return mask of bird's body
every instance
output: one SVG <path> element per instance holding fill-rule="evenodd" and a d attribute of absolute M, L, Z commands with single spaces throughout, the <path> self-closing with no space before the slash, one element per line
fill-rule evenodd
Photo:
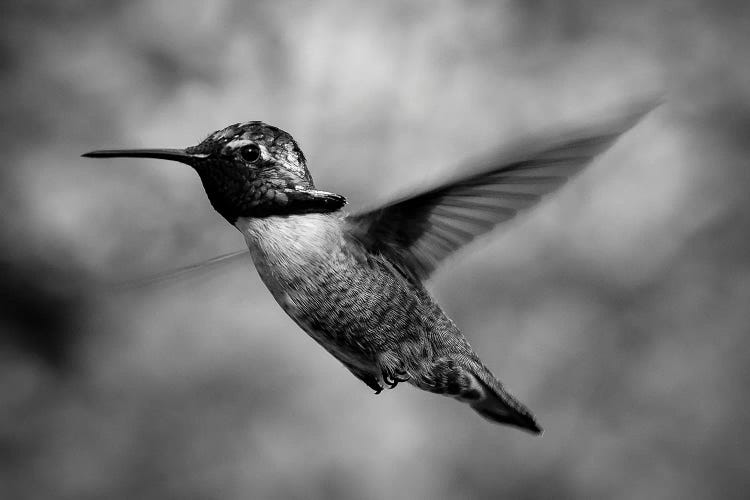
<path fill-rule="evenodd" d="M 340 212 L 325 214 L 309 214 L 238 219 L 236 226 L 244 235 L 258 273 L 284 311 L 305 331 L 361 380 L 377 392 L 405 380 L 423 390 L 450 396 L 477 405 L 487 398 L 501 398 L 517 412 L 501 416 L 533 430 L 537 427 L 529 412 L 505 392 L 499 382 L 481 362 L 463 335 L 421 284 L 412 282 L 384 257 L 370 252 L 347 235 L 345 216 Z"/>
<path fill-rule="evenodd" d="M 213 207 L 243 234 L 259 274 L 281 307 L 298 325 L 376 393 L 402 382 L 465 402 L 485 418 L 538 433 L 540 429 L 530 411 L 512 397 L 473 351 L 465 337 L 426 290 L 423 283 L 443 260 L 465 244 L 538 201 L 584 167 L 643 115 L 640 111 L 590 133 L 527 153 L 514 162 L 489 164 L 489 168 L 367 212 L 349 215 L 342 210 L 346 201 L 342 196 L 316 190 L 301 150 L 288 133 L 260 122 L 238 123 L 216 132 L 196 146 L 182 150 L 116 150 L 91 152 L 86 157 L 151 157 L 175 160 L 191 165 L 199 174 Z"/>

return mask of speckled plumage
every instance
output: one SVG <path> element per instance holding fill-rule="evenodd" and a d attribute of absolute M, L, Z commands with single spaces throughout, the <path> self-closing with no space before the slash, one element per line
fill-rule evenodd
<path fill-rule="evenodd" d="M 282 308 L 303 329 L 355 375 L 376 392 L 404 381 L 424 390 L 452 397 L 468 404 L 484 418 L 537 433 L 541 431 L 530 411 L 513 398 L 480 360 L 463 335 L 422 285 L 443 260 L 473 239 L 537 203 L 543 195 L 553 192 L 569 177 L 578 172 L 645 114 L 644 108 L 597 128 L 594 133 L 584 133 L 518 154 L 515 161 L 492 160 L 483 170 L 364 213 L 348 215 L 341 211 L 346 199 L 339 195 L 316 190 L 301 149 L 288 133 L 260 122 L 239 123 L 216 132 L 196 146 L 182 150 L 112 150 L 87 153 L 92 157 L 151 157 L 174 160 L 189 164 L 198 172 L 213 207 L 243 234 L 260 276 Z"/>
<path fill-rule="evenodd" d="M 519 413 L 512 420 L 520 420 L 527 428 L 536 426 L 530 412 L 508 395 L 497 380 L 481 362 L 457 327 L 445 314 L 421 284 L 414 284 L 382 255 L 375 255 L 347 238 L 344 217 L 339 213 L 239 219 L 236 225 L 244 235 L 259 274 L 279 304 L 297 324 L 371 388 L 379 392 L 386 386 L 394 386 L 400 381 L 407 381 L 421 389 L 451 396 L 470 403 L 478 403 L 489 388 Z"/>

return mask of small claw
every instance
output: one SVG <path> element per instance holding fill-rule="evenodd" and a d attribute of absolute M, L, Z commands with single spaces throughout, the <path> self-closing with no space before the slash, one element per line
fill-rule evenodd
<path fill-rule="evenodd" d="M 389 388 L 395 388 L 399 383 L 408 381 L 408 377 L 404 378 L 396 377 L 394 377 L 391 384 L 389 384 Z"/>
<path fill-rule="evenodd" d="M 402 371 L 397 372 L 393 378 L 396 382 L 405 382 L 409 380 L 409 375 L 406 371 L 402 370 Z"/>
<path fill-rule="evenodd" d="M 370 388 L 375 391 L 375 394 L 379 394 L 384 389 L 375 377 L 368 374 L 363 375 L 358 375 L 359 378 Z"/>
<path fill-rule="evenodd" d="M 385 372 L 382 375 L 382 379 L 383 383 L 387 385 L 391 389 L 395 388 L 400 382 L 405 382 L 409 380 L 409 375 L 404 371 L 402 370 L 395 373 Z"/>

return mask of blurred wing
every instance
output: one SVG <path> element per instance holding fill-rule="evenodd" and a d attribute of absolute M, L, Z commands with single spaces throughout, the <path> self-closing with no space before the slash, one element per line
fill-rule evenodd
<path fill-rule="evenodd" d="M 170 281 L 206 270 L 211 269 L 240 260 L 250 252 L 246 247 L 245 249 L 226 253 L 210 259 L 201 262 L 188 265 L 143 278 L 122 282 L 114 286 L 115 290 L 122 291 L 141 288 L 163 283 Z"/>
<path fill-rule="evenodd" d="M 377 209 L 347 217 L 347 232 L 369 251 L 386 255 L 412 279 L 426 279 L 443 260 L 464 245 L 498 225 L 513 218 L 518 213 L 535 205 L 542 196 L 556 190 L 570 177 L 583 169 L 592 159 L 612 145 L 619 136 L 634 125 L 655 106 L 650 105 L 637 112 L 598 128 L 596 133 L 579 133 L 574 138 L 520 156 L 518 161 L 503 164 L 497 160 L 478 173 L 445 184 L 418 195 L 392 203 Z"/>

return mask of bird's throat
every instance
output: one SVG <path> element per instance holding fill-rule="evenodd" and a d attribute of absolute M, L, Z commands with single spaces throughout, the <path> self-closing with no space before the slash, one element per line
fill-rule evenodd
<path fill-rule="evenodd" d="M 336 212 L 346 204 L 346 198 L 338 194 L 281 183 L 276 180 L 257 180 L 249 182 L 243 179 L 220 177 L 199 171 L 205 190 L 214 209 L 230 223 L 234 224 L 242 217 L 262 218 L 266 217 Z"/>

